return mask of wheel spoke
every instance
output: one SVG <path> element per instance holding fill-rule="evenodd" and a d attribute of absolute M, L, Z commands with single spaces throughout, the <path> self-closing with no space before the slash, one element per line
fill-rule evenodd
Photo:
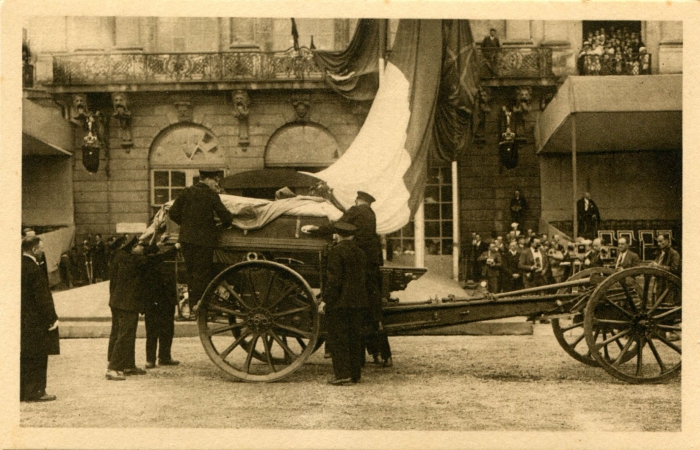
<path fill-rule="evenodd" d="M 648 274 L 644 274 L 644 280 L 642 296 L 641 309 L 643 310 L 646 308 L 648 295 L 649 295 L 649 288 L 651 280 L 651 276 Z"/>
<path fill-rule="evenodd" d="M 226 307 L 210 303 L 208 306 L 208 309 L 219 312 L 224 313 L 230 316 L 241 317 L 245 317 L 246 315 L 247 314 Z"/>
<path fill-rule="evenodd" d="M 643 364 L 643 356 L 644 338 L 640 336 L 638 340 L 637 341 L 637 357 L 636 376 L 640 376 L 642 372 Z"/>
<path fill-rule="evenodd" d="M 294 291 L 298 288 L 296 286 L 292 284 L 286 289 L 278 297 L 273 303 L 268 306 L 268 309 L 272 309 L 275 306 L 281 301 L 286 298 Z"/>
<path fill-rule="evenodd" d="M 296 339 L 299 345 L 305 350 L 307 347 L 306 343 L 301 339 L 297 337 Z"/>
<path fill-rule="evenodd" d="M 671 309 L 666 312 L 663 313 L 656 316 L 653 316 L 653 319 L 657 319 L 656 320 L 665 318 L 682 310 L 682 307 L 679 306 Z"/>
<path fill-rule="evenodd" d="M 242 343 L 245 338 L 251 334 L 251 330 L 245 329 L 237 339 L 223 351 L 224 352 L 219 353 L 219 357 L 224 361 L 228 355 L 238 346 Z"/>
<path fill-rule="evenodd" d="M 575 348 L 585 337 L 585 333 L 583 333 L 575 339 L 574 342 L 571 343 L 571 348 Z"/>
<path fill-rule="evenodd" d="M 653 340 L 649 339 L 648 342 L 650 348 L 661 370 L 661 374 L 666 372 L 666 367 L 663 362 L 658 352 L 654 343 L 653 344 Z"/>
<path fill-rule="evenodd" d="M 610 299 L 605 294 L 604 299 L 604 300 L 616 308 L 624 314 L 629 317 L 633 317 L 633 314 L 629 312 L 623 308 L 618 304 Z"/>
<path fill-rule="evenodd" d="M 313 336 L 311 332 L 304 331 L 294 327 L 278 323 L 278 322 L 273 321 L 273 325 L 276 327 L 283 329 L 300 336 L 304 338 L 309 339 Z"/>
<path fill-rule="evenodd" d="M 244 365 L 244 371 L 247 373 L 251 372 L 250 371 L 250 367 L 253 356 L 255 352 L 255 347 L 260 336 L 259 334 L 255 334 L 250 344 L 250 345 L 246 359 Z"/>
<path fill-rule="evenodd" d="M 662 333 L 657 333 L 656 336 L 658 339 L 678 353 L 681 354 L 681 349 L 674 344 L 669 341 Z"/>
<path fill-rule="evenodd" d="M 274 282 L 277 280 L 278 276 L 278 272 L 273 272 L 272 276 L 270 278 L 265 295 L 265 298 L 264 303 L 268 302 L 270 298 L 270 296 Z"/>
<path fill-rule="evenodd" d="M 620 332 L 596 345 L 596 351 L 603 347 L 604 346 L 628 334 L 631 330 L 627 329 Z"/>
<path fill-rule="evenodd" d="M 610 354 L 609 356 L 608 345 L 610 344 L 606 344 L 603 348 L 604 355 L 606 360 L 610 360 Z M 607 338 L 607 334 L 604 330 L 603 332 L 603 340 L 605 340 Z"/>
<path fill-rule="evenodd" d="M 236 329 L 244 327 L 246 324 L 245 322 L 239 322 L 241 323 L 237 323 L 226 326 L 214 328 L 207 331 L 207 335 L 210 337 L 214 335 L 222 333 Z"/>
<path fill-rule="evenodd" d="M 667 287 L 658 297 L 655 304 L 649 309 L 648 313 L 650 314 L 656 310 L 662 303 L 670 292 L 670 288 Z"/>
<path fill-rule="evenodd" d="M 622 361 L 632 343 L 633 343 L 633 339 L 629 338 L 621 351 L 621 352 L 613 363 L 613 366 L 618 367 Z"/>
<path fill-rule="evenodd" d="M 247 273 L 248 282 L 249 282 L 251 289 L 252 294 L 257 304 L 257 306 L 262 306 L 262 304 L 257 292 L 256 293 L 255 283 L 253 282 L 252 275 L 251 271 L 252 272 L 251 268 L 248 268 Z"/>
<path fill-rule="evenodd" d="M 579 322 L 572 325 L 571 325 L 561 328 L 561 332 L 563 333 L 571 330 L 578 327 L 583 327 L 583 322 Z"/>
<path fill-rule="evenodd" d="M 658 324 L 657 327 L 668 331 L 678 331 L 678 332 L 682 331 L 682 327 L 678 326 L 666 325 Z"/>
<path fill-rule="evenodd" d="M 264 349 L 267 363 L 274 373 L 277 371 L 272 361 L 271 352 L 271 348 L 270 343 L 266 337 L 263 337 L 262 342 L 263 340 Z"/>
<path fill-rule="evenodd" d="M 628 325 L 629 323 L 628 321 L 624 321 L 611 319 L 594 319 L 596 323 L 601 323 L 619 325 Z"/>
<path fill-rule="evenodd" d="M 311 307 L 307 304 L 306 306 L 277 313 L 271 314 L 271 316 L 276 318 L 285 316 L 301 312 L 306 312 L 310 311 Z"/>
<path fill-rule="evenodd" d="M 625 297 L 630 306 L 633 313 L 637 315 L 638 311 L 635 304 L 634 305 L 634 300 L 631 295 L 629 291 L 628 287 L 626 283 L 626 278 L 625 278 L 619 282 L 620 285 L 625 294 Z"/>
<path fill-rule="evenodd" d="M 229 293 L 233 295 L 240 304 L 243 307 L 248 310 L 251 310 L 252 308 L 244 302 L 242 298 L 233 288 L 228 282 L 222 280 L 221 284 Z"/>
<path fill-rule="evenodd" d="M 285 354 L 293 358 L 291 359 L 296 359 L 299 355 L 293 352 L 283 340 L 272 330 L 270 332 L 272 337 L 285 352 Z"/>

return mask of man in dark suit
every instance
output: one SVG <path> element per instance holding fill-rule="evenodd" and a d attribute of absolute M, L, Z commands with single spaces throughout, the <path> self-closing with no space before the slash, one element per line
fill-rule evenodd
<path fill-rule="evenodd" d="M 112 326 L 108 346 L 108 368 L 105 376 L 107 380 L 119 381 L 125 379 L 125 375 L 139 375 L 146 374 L 145 370 L 135 367 L 135 341 L 139 314 L 145 310 L 142 277 L 147 260 L 143 246 L 133 235 L 116 254 L 110 277 L 110 297 L 109 304 L 112 314 Z"/>
<path fill-rule="evenodd" d="M 190 309 L 194 310 L 212 277 L 212 268 L 214 249 L 217 244 L 218 236 L 218 230 L 215 217 L 219 219 L 223 227 L 229 227 L 233 219 L 232 215 L 223 204 L 217 192 L 220 172 L 200 171 L 200 181 L 192 186 L 186 188 L 176 199 L 170 209 L 169 218 L 180 226 L 178 241 L 181 245 L 188 277 L 188 297 Z"/>
<path fill-rule="evenodd" d="M 50 401 L 55 400 L 57 396 L 46 394 L 48 355 L 56 355 L 60 353 L 60 348 L 58 330 L 59 323 L 49 285 L 47 276 L 38 264 L 38 260 L 44 253 L 42 240 L 36 236 L 29 236 L 22 239 L 21 276 L 21 344 L 20 367 L 20 401 Z"/>
<path fill-rule="evenodd" d="M 487 243 L 482 241 L 480 234 L 476 233 L 473 238 L 469 251 L 469 256 L 470 260 L 469 262 L 471 279 L 478 282 L 482 276 L 482 265 L 479 257 L 490 248 Z"/>
<path fill-rule="evenodd" d="M 681 276 L 681 259 L 679 253 L 670 246 L 671 242 L 667 235 L 659 234 L 657 238 L 657 243 L 661 252 L 652 264 L 652 267 L 656 267 L 670 272 L 677 276 Z"/>
<path fill-rule="evenodd" d="M 518 246 L 515 241 L 511 241 L 509 248 L 504 254 L 502 258 L 502 278 L 502 292 L 509 292 L 515 290 L 522 289 L 522 279 L 519 268 L 519 262 L 520 254 Z"/>
<path fill-rule="evenodd" d="M 589 192 L 585 192 L 583 197 L 577 201 L 577 216 L 579 227 L 579 235 L 589 239 L 594 239 L 597 235 L 598 225 L 601 219 L 599 210 L 595 202 L 592 200 Z"/>
<path fill-rule="evenodd" d="M 615 265 L 615 269 L 620 270 L 625 269 L 639 265 L 640 259 L 638 255 L 634 252 L 630 250 L 626 238 L 620 238 L 618 241 L 618 257 Z"/>
<path fill-rule="evenodd" d="M 328 382 L 334 385 L 341 385 L 359 382 L 361 375 L 361 363 L 363 351 L 361 330 L 365 311 L 369 305 L 365 283 L 366 274 L 365 269 L 365 254 L 352 239 L 357 227 L 347 223 L 339 221 L 334 224 L 338 242 L 330 250 L 327 258 L 326 279 L 322 293 L 323 302 L 319 305 L 320 313 L 325 311 L 328 321 L 329 337 L 334 373 L 334 378 Z"/>
<path fill-rule="evenodd" d="M 489 35 L 484 38 L 482 42 L 482 49 L 492 49 L 500 47 L 500 42 L 498 38 L 496 29 L 490 28 Z"/>
<path fill-rule="evenodd" d="M 485 277 L 488 283 L 488 291 L 491 293 L 498 293 L 499 285 L 498 281 L 500 276 L 502 262 L 500 253 L 497 250 L 496 245 L 493 241 L 489 246 L 489 249 L 478 258 L 482 265 L 482 276 Z"/>
<path fill-rule="evenodd" d="M 487 62 L 487 66 L 489 69 L 492 75 L 496 74 L 497 53 L 500 46 L 500 42 L 497 36 L 497 32 L 494 28 L 490 28 L 489 35 L 484 38 L 481 45 L 482 54 Z"/>
<path fill-rule="evenodd" d="M 372 195 L 363 191 L 358 191 L 354 206 L 348 209 L 338 221 L 351 224 L 356 228 L 353 239 L 356 244 L 365 254 L 366 268 L 366 285 L 370 316 L 370 327 L 373 331 L 369 338 L 368 347 L 372 353 L 378 352 L 382 359 L 384 367 L 391 367 L 393 363 L 389 341 L 382 324 L 381 274 L 380 268 L 383 264 L 382 248 L 380 239 L 376 232 L 376 216 L 370 205 L 376 200 Z M 318 227 L 311 225 L 302 226 L 302 232 L 325 235 L 331 235 L 334 231 L 333 225 L 329 225 Z"/>
<path fill-rule="evenodd" d="M 545 273 L 546 274 L 549 266 L 548 259 L 544 253 L 540 249 L 540 239 L 536 237 L 530 241 L 530 247 L 521 253 L 519 261 L 519 268 L 521 272 L 525 288 L 537 287 L 546 285 Z"/>

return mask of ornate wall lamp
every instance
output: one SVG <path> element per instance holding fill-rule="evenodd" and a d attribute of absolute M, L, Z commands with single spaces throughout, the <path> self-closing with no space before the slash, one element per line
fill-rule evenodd
<path fill-rule="evenodd" d="M 103 115 L 98 111 L 92 112 L 89 107 L 87 96 L 84 94 L 73 95 L 70 113 L 70 120 L 88 133 L 83 137 L 81 146 L 82 154 L 82 163 L 86 170 L 91 173 L 96 173 L 99 168 L 100 151 L 103 145 L 105 130 L 105 123 Z"/>

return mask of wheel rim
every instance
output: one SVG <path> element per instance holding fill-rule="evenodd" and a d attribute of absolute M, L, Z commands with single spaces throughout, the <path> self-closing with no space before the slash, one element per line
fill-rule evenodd
<path fill-rule="evenodd" d="M 665 381 L 677 375 L 681 367 L 681 353 L 682 303 L 680 278 L 668 272 L 656 268 L 643 267 L 628 269 L 614 274 L 598 286 L 592 295 L 586 308 L 584 323 L 586 339 L 592 355 L 606 371 L 617 378 L 630 383 L 653 383 Z M 677 333 L 678 340 L 672 340 L 670 333 Z"/>
<path fill-rule="evenodd" d="M 562 288 L 557 292 L 560 294 L 568 294 L 573 292 L 577 292 L 581 294 L 580 300 L 577 299 L 571 309 L 575 313 L 572 317 L 552 319 L 552 326 L 555 337 L 562 348 L 571 356 L 578 361 L 591 366 L 599 366 L 598 362 L 594 359 L 585 341 L 584 318 L 583 312 L 587 300 L 595 288 L 592 284 L 588 286 L 575 286 Z M 589 268 L 575 274 L 568 280 L 575 280 L 587 277 L 595 274 L 599 274 L 607 276 L 613 273 L 612 269 L 601 267 L 599 268 Z"/>
<path fill-rule="evenodd" d="M 314 296 L 310 287 L 298 273 L 279 263 L 258 260 L 240 263 L 225 269 L 209 284 L 200 303 L 197 315 L 200 338 L 207 354 L 214 363 L 227 374 L 243 381 L 277 381 L 297 370 L 314 351 L 318 338 L 320 323 Z"/>

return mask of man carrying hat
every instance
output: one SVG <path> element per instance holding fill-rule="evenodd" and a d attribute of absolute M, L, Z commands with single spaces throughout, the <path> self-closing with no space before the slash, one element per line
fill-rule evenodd
<path fill-rule="evenodd" d="M 363 349 L 362 342 L 362 325 L 368 303 L 367 292 L 365 288 L 365 254 L 353 240 L 353 236 L 357 231 L 356 227 L 346 222 L 337 221 L 333 228 L 336 235 L 337 244 L 331 247 L 327 257 L 326 280 L 323 287 L 322 296 L 323 301 L 319 305 L 319 312 L 327 315 L 329 338 L 334 374 L 329 383 L 335 385 L 343 385 L 360 381 Z"/>
<path fill-rule="evenodd" d="M 190 310 L 194 311 L 212 276 L 212 264 L 214 251 L 218 238 L 218 230 L 215 217 L 219 219 L 223 227 L 229 227 L 233 219 L 232 215 L 223 204 L 218 194 L 218 183 L 221 173 L 217 171 L 213 172 L 200 170 L 200 180 L 195 184 L 183 190 L 174 202 L 169 211 L 169 218 L 180 226 L 178 241 L 181 245 L 187 273 L 188 295 Z"/>
<path fill-rule="evenodd" d="M 383 264 L 382 248 L 380 239 L 376 232 L 376 216 L 370 205 L 376 200 L 372 195 L 363 191 L 358 191 L 354 206 L 348 209 L 338 221 L 356 226 L 354 240 L 365 255 L 366 286 L 372 325 L 375 331 L 368 344 L 369 349 L 375 349 L 380 353 L 385 367 L 391 367 L 393 363 L 388 339 L 382 325 L 381 273 L 380 268 Z M 329 235 L 334 232 L 333 225 L 319 227 L 312 225 L 302 226 L 302 231 L 306 233 Z"/>

